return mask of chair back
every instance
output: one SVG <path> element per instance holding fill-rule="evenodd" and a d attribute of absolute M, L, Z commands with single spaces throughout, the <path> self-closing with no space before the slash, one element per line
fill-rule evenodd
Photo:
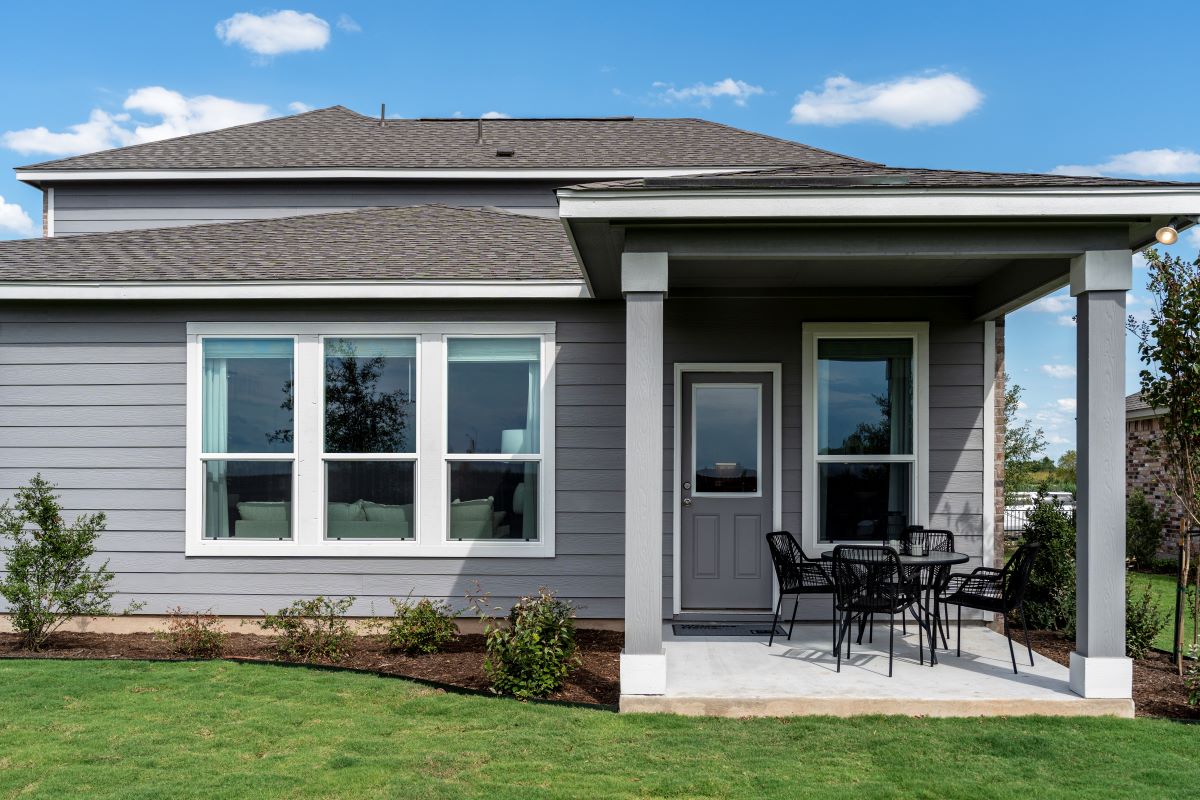
<path fill-rule="evenodd" d="M 1031 571 L 1037 559 L 1042 543 L 1038 542 L 1032 542 L 1021 545 L 1008 561 L 1002 571 L 1003 597 L 1006 608 L 1010 609 L 1021 605 L 1028 586 Z"/>
<path fill-rule="evenodd" d="M 881 598 L 889 596 L 894 585 L 902 581 L 901 565 L 897 552 L 891 547 L 872 545 L 838 545 L 833 551 L 833 572 L 836 600 L 839 608 L 869 605 Z"/>
<path fill-rule="evenodd" d="M 770 532 L 766 536 L 780 592 L 784 594 L 795 591 L 803 586 L 801 564 L 808 560 L 799 544 L 791 533 L 787 531 Z"/>
<path fill-rule="evenodd" d="M 901 537 L 901 544 L 906 547 L 911 543 L 922 545 L 928 544 L 930 551 L 943 552 L 954 552 L 954 536 L 953 531 L 937 529 L 928 529 L 918 526 L 911 526 L 906 528 Z"/>

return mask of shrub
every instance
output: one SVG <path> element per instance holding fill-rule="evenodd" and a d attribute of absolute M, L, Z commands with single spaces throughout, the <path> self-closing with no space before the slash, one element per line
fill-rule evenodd
<path fill-rule="evenodd" d="M 50 635 L 72 617 L 110 614 L 112 593 L 108 587 L 114 576 L 106 562 L 92 569 L 87 563 L 95 552 L 96 540 L 105 527 L 104 513 L 80 516 L 69 526 L 64 523 L 54 486 L 37 474 L 28 485 L 17 490 L 15 509 L 6 500 L 0 507 L 0 538 L 8 539 L 6 572 L 0 583 L 0 594 L 8 603 L 11 623 L 21 638 L 22 646 L 35 651 L 40 650 Z"/>
<path fill-rule="evenodd" d="M 1030 511 L 1024 534 L 1025 542 L 1040 542 L 1043 546 L 1031 572 L 1024 607 L 1025 620 L 1030 627 L 1063 631 L 1069 634 L 1074 630 L 1076 606 L 1075 563 L 1075 545 L 1076 531 L 1074 514 L 1064 508 L 1059 500 L 1048 498 L 1043 490 L 1038 495 L 1034 509 Z"/>
<path fill-rule="evenodd" d="M 344 615 L 354 602 L 355 597 L 346 597 L 340 600 L 329 599 L 321 595 L 309 600 L 297 600 L 292 605 L 273 614 L 264 614 L 264 618 L 260 624 L 263 629 L 279 631 L 277 649 L 280 655 L 291 660 L 310 662 L 316 660 L 339 661 L 347 654 L 356 636 Z"/>
<path fill-rule="evenodd" d="M 426 597 L 414 603 L 410 598 L 401 601 L 391 597 L 394 612 L 393 616 L 385 621 L 386 628 L 384 636 L 389 648 L 411 655 L 436 653 L 456 637 L 457 631 L 453 609 L 444 601 L 432 601 Z"/>
<path fill-rule="evenodd" d="M 543 586 L 536 597 L 523 597 L 512 607 L 505 625 L 484 614 L 484 626 L 487 654 L 484 661 L 484 668 L 494 692 L 512 696 L 523 700 L 547 695 L 559 688 L 572 670 L 578 666 L 574 608 Z"/>
<path fill-rule="evenodd" d="M 164 642 L 172 654 L 190 658 L 211 658 L 220 656 L 226 639 L 226 634 L 221 628 L 220 618 L 208 611 L 202 612 L 186 612 L 180 607 L 167 610 L 167 629 L 155 632 L 155 639 Z"/>
<path fill-rule="evenodd" d="M 1183 679 L 1187 690 L 1187 703 L 1193 706 L 1200 705 L 1200 646 L 1192 645 L 1189 649 L 1187 656 L 1189 662 Z"/>
<path fill-rule="evenodd" d="M 1157 513 L 1152 505 L 1141 491 L 1135 491 L 1127 498 L 1127 513 L 1126 546 L 1127 556 L 1133 560 L 1140 569 L 1149 568 L 1154 564 L 1168 519 L 1166 514 Z"/>
<path fill-rule="evenodd" d="M 1135 659 L 1143 658 L 1152 647 L 1154 642 L 1166 625 L 1167 621 L 1162 609 L 1155 600 L 1148 585 L 1144 588 L 1140 597 L 1135 597 L 1131 588 L 1127 584 L 1126 591 L 1126 648 L 1128 656 Z"/>

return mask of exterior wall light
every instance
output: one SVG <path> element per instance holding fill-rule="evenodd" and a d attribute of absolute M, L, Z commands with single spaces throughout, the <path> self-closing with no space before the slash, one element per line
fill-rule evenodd
<path fill-rule="evenodd" d="M 1167 224 L 1156 231 L 1155 237 L 1158 242 L 1164 245 L 1173 245 L 1179 240 L 1178 232 L 1180 227 L 1200 221 L 1197 217 L 1178 216 L 1172 218 Z"/>

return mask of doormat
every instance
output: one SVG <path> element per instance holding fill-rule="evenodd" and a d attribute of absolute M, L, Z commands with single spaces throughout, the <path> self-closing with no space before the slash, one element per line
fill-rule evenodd
<path fill-rule="evenodd" d="M 689 637 L 720 636 L 769 636 L 771 632 L 771 623 L 672 623 L 674 636 Z M 775 636 L 785 635 L 784 629 L 777 625 L 775 629 Z"/>

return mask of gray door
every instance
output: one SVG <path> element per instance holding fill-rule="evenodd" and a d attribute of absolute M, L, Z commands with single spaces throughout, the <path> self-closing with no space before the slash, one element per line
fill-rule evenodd
<path fill-rule="evenodd" d="M 681 421 L 681 525 L 680 562 L 681 609 L 686 610 L 764 610 L 772 608 L 772 575 L 765 535 L 770 532 L 773 514 L 773 465 L 772 373 L 687 373 L 683 375 Z"/>

